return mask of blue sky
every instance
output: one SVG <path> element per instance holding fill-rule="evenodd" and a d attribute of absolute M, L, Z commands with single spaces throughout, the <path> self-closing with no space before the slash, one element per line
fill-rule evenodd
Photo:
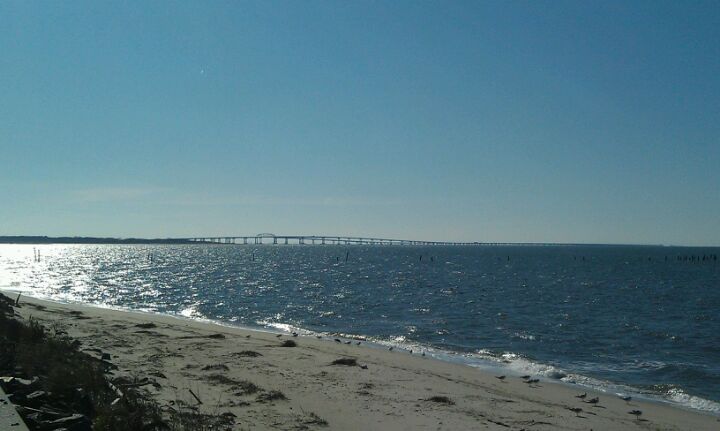
<path fill-rule="evenodd" d="M 42 2 L 6 1 L 0 2 L 0 234 L 135 236 L 153 237 L 271 233 L 369 235 L 411 239 L 719 245 L 720 236 L 720 10 L 716 2 L 535 2 L 342 2 L 338 1 L 280 2 Z"/>

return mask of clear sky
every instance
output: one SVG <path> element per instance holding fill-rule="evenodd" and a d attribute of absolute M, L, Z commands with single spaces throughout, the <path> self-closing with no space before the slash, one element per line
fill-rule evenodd
<path fill-rule="evenodd" d="M 409 239 L 720 245 L 720 5 L 715 1 L 509 1 L 495 2 L 365 1 L 35 2 L 2 0 L 0 8 L 0 235 L 26 234 L 166 237 L 260 233 L 368 235 Z"/>

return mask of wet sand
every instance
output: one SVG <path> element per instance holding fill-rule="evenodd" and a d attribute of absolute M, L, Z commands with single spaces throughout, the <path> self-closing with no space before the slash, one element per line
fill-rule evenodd
<path fill-rule="evenodd" d="M 33 317 L 51 328 L 65 332 L 82 343 L 81 349 L 99 357 L 109 353 L 111 362 L 119 368 L 113 374 L 149 380 L 141 387 L 155 397 L 165 409 L 195 408 L 204 413 L 234 415 L 235 429 L 266 430 L 334 429 L 341 430 L 468 430 L 719 430 L 720 422 L 717 417 L 664 404 L 632 400 L 629 404 L 612 394 L 582 390 L 545 380 L 529 385 L 518 377 L 508 376 L 503 380 L 477 369 L 398 351 L 390 351 L 321 339 L 241 329 L 153 314 L 120 311 L 72 304 L 64 304 L 23 297 L 18 312 L 25 318 Z M 580 392 L 587 392 L 587 400 L 598 397 L 598 404 L 589 404 L 576 397 Z M 350 365 L 333 365 L 333 360 L 350 359 Z M 296 347 L 282 347 L 286 341 L 295 341 Z M 640 420 L 627 412 L 641 410 Z M 578 414 L 569 408 L 582 408 Z"/>

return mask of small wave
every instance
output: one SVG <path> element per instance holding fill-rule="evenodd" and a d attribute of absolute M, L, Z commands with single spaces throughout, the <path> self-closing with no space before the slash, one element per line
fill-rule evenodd
<path fill-rule="evenodd" d="M 720 403 L 685 393 L 682 389 L 674 388 L 667 391 L 666 396 L 670 400 L 684 406 L 699 410 L 715 413 L 720 413 Z"/>

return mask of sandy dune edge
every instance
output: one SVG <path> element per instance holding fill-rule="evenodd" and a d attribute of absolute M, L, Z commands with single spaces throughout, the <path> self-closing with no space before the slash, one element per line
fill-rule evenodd
<path fill-rule="evenodd" d="M 180 404 L 195 405 L 203 411 L 214 414 L 233 413 L 237 429 L 262 429 L 415 430 L 422 429 L 559 430 L 719 430 L 720 422 L 716 417 L 661 404 L 633 400 L 628 404 L 612 395 L 588 392 L 588 399 L 597 396 L 601 400 L 595 407 L 576 398 L 578 391 L 568 386 L 545 381 L 529 386 L 518 378 L 508 376 L 504 382 L 487 373 L 466 366 L 448 363 L 401 352 L 393 352 L 307 337 L 297 337 L 240 329 L 152 314 L 127 312 L 72 304 L 64 304 L 23 297 L 19 311 L 24 318 L 32 317 L 81 341 L 82 349 L 94 353 L 109 353 L 118 370 L 114 374 L 151 378 L 157 385 L 144 385 L 166 408 L 177 408 Z M 358 366 L 332 365 L 339 358 L 355 358 Z M 636 409 L 643 411 L 642 421 L 627 413 Z M 453 403 L 429 401 L 433 397 L 448 397 Z M 285 340 L 296 341 L 297 347 L 281 347 Z M 584 409 L 578 416 L 570 407 Z M 288 399 L 278 399 L 280 392 Z M 199 405 L 193 393 L 203 402 Z"/>

